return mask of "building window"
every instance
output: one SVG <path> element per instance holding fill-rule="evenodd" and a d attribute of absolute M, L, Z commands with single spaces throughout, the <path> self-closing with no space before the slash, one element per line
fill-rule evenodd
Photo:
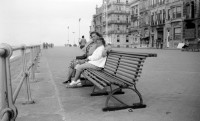
<path fill-rule="evenodd" d="M 117 0 L 117 3 L 120 3 L 120 0 Z"/>
<path fill-rule="evenodd" d="M 191 18 L 194 18 L 195 17 L 194 6 L 194 1 L 192 1 L 191 4 Z"/>
<path fill-rule="evenodd" d="M 181 38 L 181 27 L 176 27 L 178 28 L 174 28 L 174 40 L 180 40 Z"/>
<path fill-rule="evenodd" d="M 172 19 L 171 18 L 171 9 L 168 9 L 168 20 Z"/>
<path fill-rule="evenodd" d="M 126 38 L 126 42 L 129 42 L 129 36 L 127 34 Z"/>
<path fill-rule="evenodd" d="M 177 7 L 172 8 L 172 18 L 174 19 L 182 17 L 181 16 L 181 7 L 179 6 Z"/>
<path fill-rule="evenodd" d="M 120 39 L 118 34 L 117 37 L 117 42 L 120 42 Z"/>
<path fill-rule="evenodd" d="M 200 24 L 198 27 L 198 38 L 200 38 Z"/>
<path fill-rule="evenodd" d="M 191 5 L 187 4 L 185 9 L 186 11 L 186 17 L 187 19 L 190 18 L 190 6 Z"/>
<path fill-rule="evenodd" d="M 119 20 L 119 16 L 118 14 L 117 20 Z"/>
<path fill-rule="evenodd" d="M 176 18 L 176 8 L 174 8 L 176 7 L 172 8 L 172 17 L 173 19 Z"/>
<path fill-rule="evenodd" d="M 120 29 L 118 24 L 117 30 L 121 30 Z"/>
<path fill-rule="evenodd" d="M 165 23 L 166 15 L 165 9 L 163 9 L 163 23 Z"/>
<path fill-rule="evenodd" d="M 176 10 L 176 18 L 180 18 L 181 16 L 181 7 L 177 7 Z"/>
<path fill-rule="evenodd" d="M 128 4 L 128 0 L 126 0 L 126 4 Z"/>

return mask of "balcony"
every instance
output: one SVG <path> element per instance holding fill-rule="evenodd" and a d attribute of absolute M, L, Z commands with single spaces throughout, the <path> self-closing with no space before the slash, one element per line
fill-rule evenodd
<path fill-rule="evenodd" d="M 138 15 L 136 14 L 132 15 L 131 16 L 131 21 L 134 22 L 138 20 Z"/>
<path fill-rule="evenodd" d="M 135 27 L 129 27 L 128 31 L 129 33 L 134 32 L 140 31 L 138 30 L 141 28 L 137 27 L 133 26 Z"/>
<path fill-rule="evenodd" d="M 165 24 L 165 20 L 159 20 L 155 21 L 151 21 L 150 26 L 151 26 L 164 25 Z"/>
<path fill-rule="evenodd" d="M 110 10 L 106 13 L 109 15 L 110 14 L 122 14 L 129 15 L 131 13 L 128 11 L 123 10 L 121 11 L 114 10 Z"/>
<path fill-rule="evenodd" d="M 128 21 L 116 20 L 108 20 L 108 24 L 115 24 L 126 25 L 130 25 L 130 22 Z"/>
<path fill-rule="evenodd" d="M 111 30 L 107 32 L 109 33 L 107 34 L 128 34 L 128 31 L 124 31 L 120 30 L 122 31 L 118 30 Z"/>

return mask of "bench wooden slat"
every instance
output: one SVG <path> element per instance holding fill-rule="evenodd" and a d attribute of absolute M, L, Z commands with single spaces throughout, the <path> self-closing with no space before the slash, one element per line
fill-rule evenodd
<path fill-rule="evenodd" d="M 101 71 L 93 70 L 91 69 L 87 71 L 96 75 L 98 75 L 99 78 L 103 81 L 109 86 L 110 85 L 110 81 L 107 80 L 109 79 L 105 78 L 107 77 L 101 76 Z M 106 79 L 106 80 L 105 81 L 105 79 Z"/>
<path fill-rule="evenodd" d="M 138 56 L 124 55 L 114 55 L 116 54 L 112 55 L 113 54 L 109 55 L 109 58 L 114 59 L 118 59 L 116 58 L 120 59 L 118 58 L 124 58 L 130 60 L 130 59 L 134 61 L 134 60 L 137 61 L 141 61 L 145 62 L 143 61 L 147 58 L 142 56 Z"/>
<path fill-rule="evenodd" d="M 100 84 L 95 80 L 91 78 L 91 77 L 87 75 L 89 73 L 85 71 L 84 71 L 83 75 L 91 82 L 98 87 L 98 88 L 103 90 L 105 87 Z"/>
<path fill-rule="evenodd" d="M 123 76 L 123 79 L 128 79 L 131 80 L 138 81 L 138 79 L 133 76 L 131 76 L 131 75 L 119 70 L 116 72 L 116 76 L 120 76 L 122 78 Z M 125 77 L 126 78 L 124 78 L 124 77 Z"/>
<path fill-rule="evenodd" d="M 137 55 L 133 56 L 126 54 L 122 55 L 124 54 L 116 53 L 111 53 L 110 57 L 111 56 L 114 56 L 112 55 L 118 56 L 122 56 L 135 58 L 146 59 L 146 56 L 141 56 Z"/>
<path fill-rule="evenodd" d="M 133 61 L 122 59 L 121 58 L 120 63 L 122 62 L 125 63 L 139 66 L 143 66 L 143 64 L 141 63 L 135 62 L 137 61 Z"/>
<path fill-rule="evenodd" d="M 111 50 L 110 53 L 116 53 L 125 54 L 134 55 L 132 56 L 137 55 L 142 55 L 146 57 L 157 57 L 157 54 L 155 53 L 143 53 L 129 52 L 125 52 L 121 51 Z"/>
<path fill-rule="evenodd" d="M 138 66 L 125 63 L 120 63 L 119 67 L 120 66 L 123 66 L 132 68 L 136 70 L 142 70 L 141 66 L 139 69 Z"/>
<path fill-rule="evenodd" d="M 115 75 L 108 73 L 110 72 L 105 71 L 103 72 L 106 74 L 105 77 L 106 75 L 114 79 L 115 80 L 111 83 L 115 82 L 120 83 L 124 83 L 130 86 L 131 85 L 135 84 L 136 83 L 132 80 L 133 81 L 128 81 L 123 78 L 119 77 L 118 77 Z"/>
<path fill-rule="evenodd" d="M 108 61 L 107 60 L 106 65 L 112 64 L 110 65 L 112 65 L 117 67 L 118 63 L 115 63 Z"/>
<path fill-rule="evenodd" d="M 98 83 L 104 87 L 106 87 L 110 85 L 110 82 L 105 80 L 101 77 L 100 76 L 96 76 L 94 72 L 96 71 L 94 70 L 90 69 L 92 70 L 87 70 L 84 72 L 92 78 L 95 79 Z"/>
<path fill-rule="evenodd" d="M 104 66 L 104 70 L 105 70 L 112 74 L 115 74 L 115 71 L 112 70 L 106 66 L 105 68 Z"/>
<path fill-rule="evenodd" d="M 107 59 L 106 62 L 107 65 L 107 62 L 114 63 L 118 63 L 119 61 L 120 60 L 115 61 L 117 60 Z"/>
<path fill-rule="evenodd" d="M 125 70 L 133 71 L 135 73 L 141 73 L 142 68 L 138 67 L 134 67 L 134 68 L 131 66 L 125 66 L 121 64 L 120 64 L 118 68 L 127 69 Z"/>
<path fill-rule="evenodd" d="M 111 84 L 113 84 L 124 87 L 125 85 L 127 88 L 127 84 L 129 86 L 134 84 L 128 82 L 116 77 L 115 75 L 109 75 L 103 72 L 96 71 L 92 71 L 94 72 L 90 72 L 93 73 L 96 75 L 98 75 L 98 77 L 102 77 L 103 80 L 104 78 L 104 82 L 106 80 L 107 81 Z"/>
<path fill-rule="evenodd" d="M 127 76 L 129 74 L 131 76 L 139 77 L 141 76 L 137 74 L 139 73 L 135 73 L 134 71 L 130 71 L 130 70 L 119 67 L 117 71 L 121 71 L 125 73 L 127 73 Z"/>
<path fill-rule="evenodd" d="M 113 67 L 115 66 L 109 65 L 105 65 L 107 66 L 103 68 L 106 70 L 109 70 L 113 72 L 114 74 L 116 72 L 116 68 Z"/>
<path fill-rule="evenodd" d="M 123 56 L 122 58 L 128 60 L 134 61 L 141 62 L 143 63 L 145 59 L 140 59 L 128 57 Z"/>

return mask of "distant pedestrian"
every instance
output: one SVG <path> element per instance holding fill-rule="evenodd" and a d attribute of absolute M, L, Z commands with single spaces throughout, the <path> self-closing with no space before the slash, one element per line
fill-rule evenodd
<path fill-rule="evenodd" d="M 160 49 L 163 49 L 163 44 L 164 44 L 162 39 L 160 39 Z"/>
<path fill-rule="evenodd" d="M 156 48 L 159 49 L 159 39 L 156 39 Z"/>
<path fill-rule="evenodd" d="M 79 43 L 81 50 L 84 46 L 85 48 L 85 46 L 87 42 L 85 38 L 84 37 L 83 35 L 82 38 Z"/>

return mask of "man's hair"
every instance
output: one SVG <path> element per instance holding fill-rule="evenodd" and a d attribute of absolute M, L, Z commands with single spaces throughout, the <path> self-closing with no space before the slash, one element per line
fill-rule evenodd
<path fill-rule="evenodd" d="M 92 37 L 92 34 L 96 34 L 98 37 L 102 37 L 103 36 L 99 33 L 95 31 L 94 31 L 90 33 L 90 37 Z"/>
<path fill-rule="evenodd" d="M 103 37 L 101 37 L 97 40 L 101 40 L 104 46 L 106 45 L 106 43 Z"/>
<path fill-rule="evenodd" d="M 81 37 L 84 38 L 84 35 Z"/>

